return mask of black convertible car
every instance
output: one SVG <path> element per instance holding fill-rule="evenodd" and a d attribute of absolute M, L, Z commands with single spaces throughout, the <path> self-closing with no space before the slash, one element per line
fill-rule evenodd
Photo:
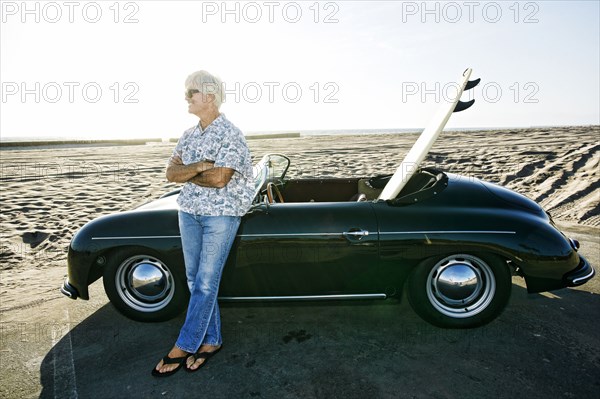
<path fill-rule="evenodd" d="M 489 322 L 500 314 L 511 295 L 511 274 L 523 275 L 530 293 L 584 284 L 594 275 L 594 269 L 577 253 L 578 243 L 564 236 L 540 206 L 523 196 L 499 186 L 433 169 L 420 169 L 394 200 L 376 200 L 389 177 L 313 179 L 285 179 L 290 160 L 282 155 L 266 155 L 255 167 L 256 187 L 255 204 L 243 219 L 223 273 L 219 300 L 285 300 L 382 298 L 397 296 L 406 288 L 410 303 L 419 315 L 435 325 L 446 327 L 473 327 Z M 102 276 L 107 295 L 119 311 L 134 320 L 153 321 L 170 319 L 185 309 L 188 297 L 178 225 L 176 201 L 178 190 L 133 210 L 101 217 L 88 223 L 73 237 L 68 254 L 68 277 L 61 290 L 71 298 L 88 299 L 88 286 Z"/>
<path fill-rule="evenodd" d="M 399 295 L 406 289 L 410 303 L 418 314 L 430 323 L 444 327 L 473 327 L 487 323 L 499 315 L 509 300 L 512 274 L 524 276 L 529 292 L 545 291 L 583 284 L 594 276 L 594 268 L 577 252 L 579 244 L 559 231 L 548 214 L 538 204 L 512 191 L 475 179 L 418 167 L 452 113 L 468 109 L 475 101 L 460 102 L 461 93 L 476 86 L 480 79 L 469 81 L 471 70 L 467 69 L 463 74 L 454 102 L 447 103 L 423 132 L 394 175 L 359 178 L 288 179 L 289 158 L 277 154 L 267 155 L 254 167 L 255 191 L 254 205 L 243 218 L 222 276 L 219 300 L 305 300 L 386 298 Z M 108 296 L 117 309 L 130 318 L 142 321 L 167 320 L 185 310 L 188 295 L 178 222 L 177 190 L 134 210 L 101 217 L 86 224 L 72 239 L 68 254 L 68 276 L 60 291 L 72 298 L 89 299 L 88 286 L 101 277 Z"/>

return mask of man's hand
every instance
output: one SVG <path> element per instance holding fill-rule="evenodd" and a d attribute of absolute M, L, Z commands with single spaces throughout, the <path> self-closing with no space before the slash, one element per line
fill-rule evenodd
<path fill-rule="evenodd" d="M 214 168 L 214 161 L 206 160 L 204 161 L 202 161 L 191 165 L 196 165 L 196 169 L 198 173 L 199 174 L 204 172 L 210 169 Z"/>
<path fill-rule="evenodd" d="M 198 175 L 206 171 L 214 168 L 214 161 L 208 161 L 210 160 L 192 163 L 188 165 L 184 164 L 182 159 L 178 155 L 174 155 L 169 160 L 166 171 L 166 177 L 168 181 L 180 183 L 185 183 Z"/>
<path fill-rule="evenodd" d="M 234 175 L 235 170 L 230 168 L 224 167 L 214 167 L 205 171 L 191 178 L 189 181 L 190 182 L 203 187 L 222 188 L 226 186 Z"/>
<path fill-rule="evenodd" d="M 176 165 L 183 165 L 183 162 L 181 158 L 177 155 L 174 156 L 169 159 L 169 163 Z"/>

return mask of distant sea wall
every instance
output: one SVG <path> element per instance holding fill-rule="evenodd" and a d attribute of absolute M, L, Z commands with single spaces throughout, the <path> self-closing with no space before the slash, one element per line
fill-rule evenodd
<path fill-rule="evenodd" d="M 298 132 L 296 133 L 283 133 L 261 134 L 257 134 L 245 135 L 246 139 L 266 139 L 287 138 L 296 138 L 301 136 L 302 135 Z"/>
<path fill-rule="evenodd" d="M 9 150 L 15 150 L 35 147 L 40 148 L 57 147 L 98 146 L 119 146 L 142 145 L 165 142 L 160 138 L 149 138 L 147 139 L 122 139 L 100 140 L 42 140 L 20 141 L 0 141 L 0 149 Z M 296 138 L 301 136 L 300 133 L 274 133 L 272 134 L 257 134 L 247 135 L 245 139 L 267 139 L 290 138 Z M 178 141 L 178 138 L 170 138 L 168 142 L 173 143 Z"/>
<path fill-rule="evenodd" d="M 105 146 L 140 145 L 144 145 L 148 143 L 158 143 L 162 142 L 162 139 L 156 138 L 151 138 L 149 139 L 138 139 L 108 140 L 46 140 L 24 141 L 0 141 L 0 149 L 17 149 L 23 147 L 43 147 L 66 146 Z"/>

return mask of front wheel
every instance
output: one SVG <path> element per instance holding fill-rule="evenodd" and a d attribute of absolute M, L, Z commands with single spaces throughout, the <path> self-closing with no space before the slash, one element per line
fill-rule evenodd
<path fill-rule="evenodd" d="M 456 254 L 440 258 L 430 258 L 415 268 L 408 279 L 408 299 L 416 313 L 425 320 L 437 326 L 448 328 L 468 328 L 480 326 L 490 322 L 500 314 L 506 305 L 510 296 L 512 284 L 510 271 L 507 264 L 501 259 L 491 254 L 483 256 L 470 254 Z"/>
<path fill-rule="evenodd" d="M 189 295 L 184 276 L 180 276 L 175 268 L 166 264 L 159 255 L 148 249 L 138 249 L 133 248 L 118 251 L 109 256 L 103 275 L 104 288 L 110 300 L 120 313 L 133 320 L 146 322 L 163 321 L 173 318 L 183 311 L 189 298 Z"/>

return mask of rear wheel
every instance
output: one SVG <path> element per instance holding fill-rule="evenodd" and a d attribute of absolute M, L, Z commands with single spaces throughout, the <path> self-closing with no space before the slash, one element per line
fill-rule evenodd
<path fill-rule="evenodd" d="M 455 254 L 441 258 L 431 258 L 425 261 L 413 270 L 408 281 L 408 297 L 412 307 L 423 319 L 437 326 L 449 328 L 468 328 L 480 326 L 493 320 L 502 312 L 509 299 L 512 285 L 510 271 L 505 261 L 494 255 Z"/>
<path fill-rule="evenodd" d="M 180 314 L 185 308 L 189 295 L 184 276 L 173 267 L 169 267 L 154 251 L 144 248 L 137 249 L 119 250 L 108 257 L 108 262 L 105 268 L 103 278 L 104 287 L 108 297 L 115 307 L 124 315 L 134 320 L 148 322 L 168 320 Z"/>

